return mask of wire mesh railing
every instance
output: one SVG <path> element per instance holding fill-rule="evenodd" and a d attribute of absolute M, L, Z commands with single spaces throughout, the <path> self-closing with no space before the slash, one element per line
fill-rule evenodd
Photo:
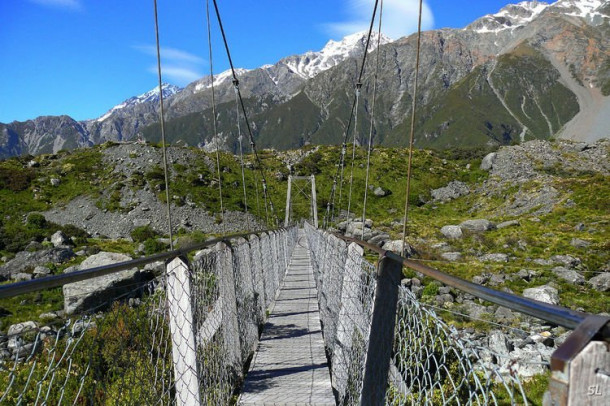
<path fill-rule="evenodd" d="M 147 282 L 135 284 L 125 293 L 108 299 L 83 313 L 58 324 L 41 326 L 31 321 L 13 325 L 6 335 L 0 335 L 0 404 L 69 404 L 174 405 L 199 404 L 222 405 L 230 403 L 243 378 L 244 364 L 255 349 L 267 306 L 274 298 L 286 270 L 286 256 L 290 254 L 297 238 L 296 229 L 267 232 L 217 244 L 198 252 L 190 262 L 177 256 L 166 265 L 166 272 Z M 89 284 L 91 279 L 75 283 Z M 265 264 L 264 258 L 270 258 L 272 262 Z"/>
<path fill-rule="evenodd" d="M 533 404 L 524 387 L 528 377 L 519 375 L 519 364 L 529 364 L 528 360 L 499 356 L 467 333 L 447 323 L 430 307 L 420 302 L 412 291 L 400 283 L 402 266 L 407 266 L 452 286 L 495 303 L 549 322 L 577 329 L 553 355 L 551 384 L 546 396 L 548 404 L 570 404 L 567 398 L 591 400 L 585 392 L 595 387 L 602 395 L 608 386 L 600 376 L 590 379 L 595 385 L 588 385 L 582 380 L 575 384 L 574 379 L 579 379 L 574 371 L 586 364 L 590 375 L 598 374 L 610 366 L 609 359 L 603 357 L 607 343 L 591 341 L 595 336 L 608 341 L 609 318 L 586 314 L 497 291 L 467 282 L 353 239 L 338 237 L 305 224 L 305 228 L 311 251 L 312 263 L 316 278 L 325 343 L 332 358 L 331 377 L 339 405 L 372 404 L 405 405 L 520 405 Z M 375 267 L 363 258 L 363 246 L 379 253 L 383 259 Z M 391 350 L 380 356 L 383 339 Z M 587 346 L 587 362 L 573 361 L 584 354 Z"/>

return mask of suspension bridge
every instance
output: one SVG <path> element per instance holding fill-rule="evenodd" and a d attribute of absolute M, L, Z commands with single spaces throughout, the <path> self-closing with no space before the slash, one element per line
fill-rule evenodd
<path fill-rule="evenodd" d="M 278 228 L 277 214 L 265 180 L 264 165 L 258 156 L 232 61 L 240 150 L 242 142 L 239 121 L 244 120 L 262 188 L 268 230 L 254 231 L 248 223 L 244 234 L 228 235 L 202 243 L 118 264 L 0 286 L 0 299 L 91 280 L 164 260 L 166 270 L 148 282 L 135 284 L 125 293 L 111 298 L 62 324 L 44 328 L 24 324 L 10 331 L 5 341 L 10 354 L 0 364 L 0 404 L 241 405 L 481 405 L 532 404 L 526 386 L 509 359 L 492 364 L 483 359 L 492 350 L 470 340 L 417 298 L 401 281 L 403 269 L 411 269 L 455 289 L 543 321 L 575 330 L 550 359 L 551 376 L 544 405 L 606 405 L 610 397 L 609 358 L 610 318 L 582 313 L 485 287 L 441 272 L 403 256 L 380 247 L 329 231 L 343 197 L 348 202 L 346 219 L 350 220 L 353 172 L 345 176 L 348 134 L 354 129 L 353 155 L 355 151 L 356 123 L 365 52 L 358 77 L 352 110 L 322 228 L 318 224 L 315 177 L 290 178 L 283 228 Z M 292 214 L 292 183 L 305 180 L 311 184 L 311 195 L 299 188 L 310 200 L 308 221 L 296 221 Z M 173 242 L 168 177 L 166 181 L 168 230 Z M 217 4 L 213 2 L 229 59 L 230 55 Z M 161 132 L 164 141 L 163 102 L 161 94 Z M 373 129 L 371 122 L 368 152 L 370 158 Z M 376 1 L 369 33 L 370 40 L 377 5 Z M 406 198 L 404 228 L 408 220 L 408 202 Z M 366 186 L 362 220 L 366 219 Z M 222 212 L 222 181 L 218 183 Z M 244 206 L 249 209 L 244 185 Z"/>

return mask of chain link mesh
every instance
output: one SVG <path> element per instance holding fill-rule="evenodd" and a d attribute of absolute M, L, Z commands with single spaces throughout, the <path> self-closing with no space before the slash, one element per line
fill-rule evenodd
<path fill-rule="evenodd" d="M 408 288 L 399 287 L 393 355 L 390 361 L 386 405 L 479 405 L 528 404 L 521 381 L 507 359 L 504 365 L 493 365 L 483 362 L 483 354 L 490 349 L 481 348 L 469 340 L 455 328 L 444 322 L 434 311 L 423 306 Z M 363 382 L 364 367 L 368 345 L 376 284 L 376 268 L 363 258 L 362 248 L 354 244 L 348 246 L 341 240 L 325 232 L 320 232 L 306 223 L 305 227 L 311 250 L 312 263 L 319 292 L 320 308 L 326 347 L 332 358 L 331 368 L 332 382 L 340 405 L 359 405 Z"/>
<path fill-rule="evenodd" d="M 289 229 L 232 241 L 231 246 L 223 244 L 198 252 L 189 265 L 178 257 L 168 264 L 166 273 L 146 283 L 135 284 L 128 293 L 110 298 L 95 308 L 58 325 L 40 327 L 30 322 L 13 328 L 9 336 L 0 336 L 0 404 L 111 404 L 132 405 L 199 404 L 220 405 L 229 404 L 236 389 L 241 385 L 244 364 L 256 347 L 260 327 L 265 319 L 265 310 L 274 298 L 286 269 L 286 260 L 297 241 L 297 229 Z"/>

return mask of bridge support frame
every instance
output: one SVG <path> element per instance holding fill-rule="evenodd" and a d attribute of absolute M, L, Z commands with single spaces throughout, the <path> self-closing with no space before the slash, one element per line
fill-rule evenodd
<path fill-rule="evenodd" d="M 398 289 L 402 275 L 402 263 L 382 255 L 378 264 L 377 275 L 377 282 L 369 337 L 369 341 L 366 359 L 360 405 L 384 405 L 392 352 L 396 320 L 396 312 L 398 300 Z"/>
<path fill-rule="evenodd" d="M 316 190 L 315 177 L 314 175 L 306 176 L 295 176 L 289 175 L 288 180 L 288 184 L 286 204 L 285 218 L 284 227 L 288 227 L 290 222 L 290 215 L 292 207 L 292 182 L 295 180 L 308 180 L 311 184 L 311 193 L 310 210 L 312 217 L 314 227 L 318 228 L 317 198 Z"/>

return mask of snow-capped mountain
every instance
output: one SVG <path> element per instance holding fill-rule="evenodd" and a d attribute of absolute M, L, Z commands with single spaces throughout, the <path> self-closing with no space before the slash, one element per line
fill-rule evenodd
<path fill-rule="evenodd" d="M 115 106 L 102 116 L 95 121 L 101 122 L 107 119 L 116 111 L 145 103 L 155 103 L 159 101 L 159 86 L 157 86 L 153 89 L 140 95 L 131 97 L 120 104 Z M 163 83 L 161 87 L 163 96 L 164 100 L 165 99 L 181 91 L 183 88 L 167 83 Z"/>
<path fill-rule="evenodd" d="M 484 16 L 462 29 L 443 29 L 424 32 L 421 43 L 420 86 L 418 90 L 418 123 L 415 141 L 417 146 L 441 148 L 467 145 L 504 144 L 537 138 L 561 137 L 589 141 L 610 136 L 610 45 L 610 0 L 559 0 L 554 2 L 527 1 L 505 7 L 494 14 Z M 257 146 L 282 149 L 297 147 L 309 143 L 340 143 L 366 39 L 363 32 L 335 41 L 329 41 L 322 50 L 286 57 L 274 64 L 254 69 L 238 69 L 237 74 Z M 29 153 L 55 152 L 59 148 L 73 148 L 109 141 L 132 140 L 139 136 L 154 141 L 159 137 L 158 91 L 153 90 L 117 105 L 99 119 L 77 122 L 67 117 L 41 117 L 21 123 L 0 124 L 0 157 Z M 385 111 L 375 120 L 376 144 L 403 145 L 405 118 L 410 116 L 414 84 L 416 35 L 394 41 L 381 37 L 377 99 Z M 190 145 L 204 145 L 212 141 L 213 126 L 210 77 L 204 77 L 181 89 L 163 86 L 166 103 L 166 126 L 169 142 L 181 141 Z M 227 71 L 215 76 L 217 130 L 228 151 L 236 149 L 235 97 L 231 72 Z M 365 67 L 359 119 L 365 128 L 370 112 L 375 57 L 369 58 Z M 373 37 L 369 49 L 375 49 L 378 39 Z"/>
<path fill-rule="evenodd" d="M 305 54 L 292 56 L 283 59 L 278 63 L 286 65 L 293 72 L 305 79 L 312 79 L 320 73 L 338 65 L 338 64 L 351 57 L 361 56 L 366 44 L 367 36 L 367 32 L 360 32 L 355 34 L 349 35 L 339 41 L 330 40 L 321 51 L 317 52 L 308 51 Z M 377 48 L 378 41 L 382 45 L 392 42 L 390 38 L 382 34 L 380 40 L 378 33 L 374 32 L 371 38 L 369 45 L 369 53 Z"/>
<path fill-rule="evenodd" d="M 602 7 L 608 4 L 607 0 L 560 0 L 551 4 L 539 1 L 526 1 L 504 7 L 498 13 L 487 15 L 477 20 L 465 28 L 465 30 L 470 30 L 480 33 L 490 33 L 497 34 L 503 31 L 512 31 L 524 27 L 547 11 L 552 11 L 559 12 L 567 16 L 579 17 L 585 19 L 589 24 L 596 25 L 603 23 L 603 20 L 609 18 L 607 15 L 600 11 Z"/>

